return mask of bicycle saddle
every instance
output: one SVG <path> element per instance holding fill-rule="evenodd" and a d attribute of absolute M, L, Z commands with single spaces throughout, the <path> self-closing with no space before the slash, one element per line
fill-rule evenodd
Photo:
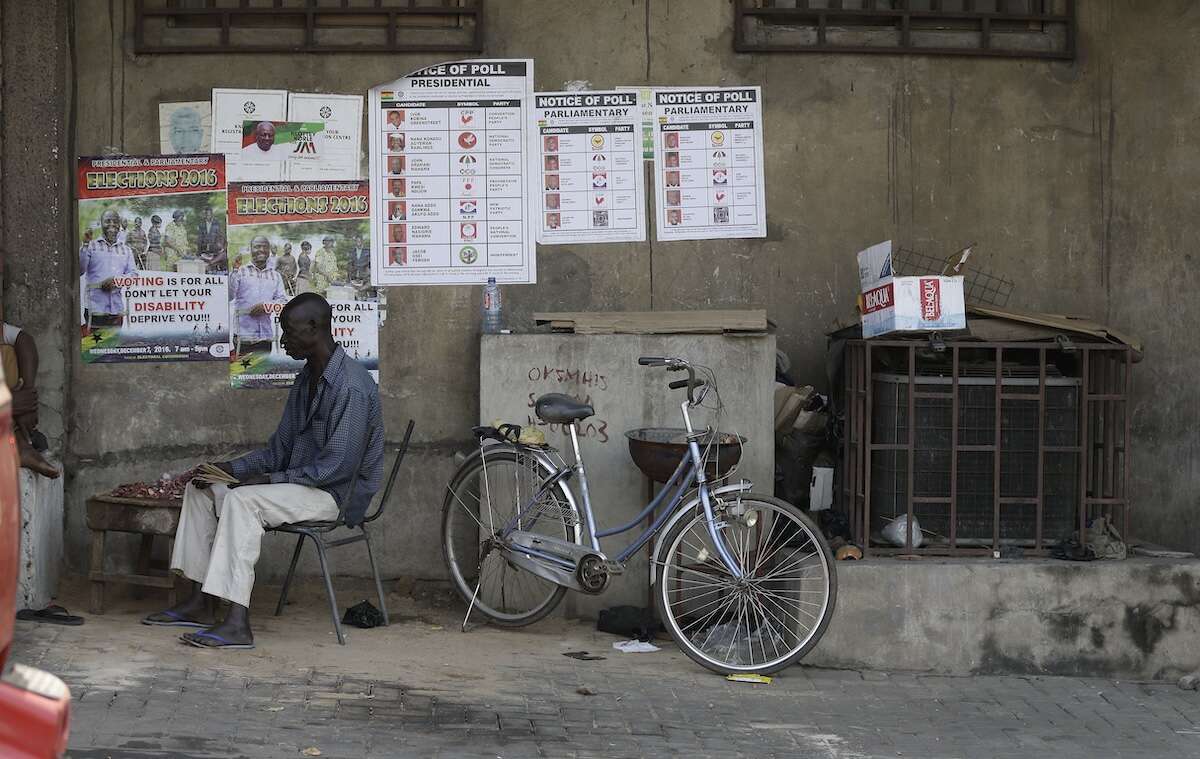
<path fill-rule="evenodd" d="M 570 396 L 560 393 L 551 393 L 540 396 L 535 402 L 535 413 L 542 420 L 549 423 L 567 424 L 592 416 L 595 412 L 591 405 L 585 404 Z"/>

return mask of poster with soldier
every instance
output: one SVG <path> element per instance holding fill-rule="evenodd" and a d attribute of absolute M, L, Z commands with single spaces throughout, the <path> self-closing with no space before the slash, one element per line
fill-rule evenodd
<path fill-rule="evenodd" d="M 371 286 L 369 235 L 369 186 L 366 181 L 275 183 L 230 183 L 228 197 L 230 269 L 229 286 L 229 310 L 232 320 L 230 377 L 233 388 L 289 387 L 304 363 L 289 358 L 280 342 L 279 315 L 284 305 L 299 292 L 316 292 L 327 298 L 333 309 L 333 334 L 349 356 L 362 362 L 378 380 L 378 330 L 380 315 L 380 291 Z"/>
<path fill-rule="evenodd" d="M 86 363 L 114 363 L 140 361 L 228 360 L 229 334 L 225 249 L 226 181 L 223 155 L 194 154 L 173 156 L 82 157 L 78 161 L 77 172 L 81 355 Z"/>

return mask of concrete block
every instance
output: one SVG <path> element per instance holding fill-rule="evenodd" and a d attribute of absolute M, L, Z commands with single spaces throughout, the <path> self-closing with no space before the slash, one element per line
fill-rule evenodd
<path fill-rule="evenodd" d="M 754 481 L 759 492 L 773 494 L 773 401 L 775 336 L 729 337 L 718 335 L 616 335 L 532 334 L 524 335 L 484 335 L 481 340 L 480 421 L 490 425 L 494 420 L 541 427 L 549 443 L 571 458 L 569 433 L 558 425 L 547 425 L 536 417 L 533 407 L 538 395 L 561 391 L 593 405 L 597 414 L 581 424 L 581 447 L 588 474 L 594 512 L 601 529 L 632 520 L 647 502 L 647 481 L 629 457 L 625 431 L 643 427 L 683 427 L 679 405 L 685 398 L 683 390 L 669 390 L 666 383 L 681 377 L 660 367 L 639 367 L 637 357 L 646 355 L 682 357 L 714 369 L 725 410 L 719 426 L 722 431 L 739 433 L 747 438 L 737 476 Z M 625 575 L 616 577 L 602 596 L 593 597 L 570 593 L 561 608 L 570 616 L 594 616 L 599 609 L 619 604 L 648 605 L 648 562 L 644 550 L 630 558 Z M 601 540 L 601 547 L 611 558 L 640 533 L 640 529 Z M 706 410 L 696 410 L 692 419 L 697 429 L 716 422 Z"/>
<path fill-rule="evenodd" d="M 23 468 L 20 471 L 21 537 L 17 608 L 44 608 L 55 594 L 63 558 L 63 536 L 64 478 L 50 479 Z"/>
<path fill-rule="evenodd" d="M 1174 679 L 1196 671 L 1200 658 L 1195 646 L 1195 630 L 1200 629 L 1200 560 L 1135 558 L 1122 561 L 1070 562 L 1051 560 L 998 561 L 967 559 L 926 559 L 918 562 L 876 559 L 837 563 L 839 594 L 834 617 L 824 637 L 803 662 L 810 665 L 893 671 L 902 670 L 962 675 L 995 674 L 1102 676 L 1117 679 Z"/>

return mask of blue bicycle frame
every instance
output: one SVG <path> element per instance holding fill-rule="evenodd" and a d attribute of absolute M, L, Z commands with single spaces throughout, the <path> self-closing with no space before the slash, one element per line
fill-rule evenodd
<path fill-rule="evenodd" d="M 686 401 L 680 405 L 687 431 L 689 455 L 683 457 L 665 486 L 639 514 L 623 525 L 597 531 L 590 499 L 586 473 L 579 446 L 576 423 L 572 423 L 569 428 L 575 463 L 573 467 L 564 467 L 543 480 L 540 487 L 500 532 L 499 536 L 505 540 L 520 527 L 530 510 L 535 509 L 541 498 L 573 470 L 579 478 L 583 505 L 583 517 L 593 551 L 603 554 L 598 539 L 627 532 L 633 529 L 663 504 L 668 495 L 673 492 L 668 505 L 642 533 L 616 556 L 615 561 L 623 564 L 649 541 L 662 527 L 684 501 L 684 495 L 697 483 L 709 533 L 721 561 L 734 577 L 741 578 L 745 573 L 727 548 L 713 511 L 712 499 L 699 442 L 708 432 L 695 433 L 688 411 L 691 404 Z M 522 552 L 536 555 L 565 569 L 571 569 L 575 565 L 557 556 L 523 546 Z"/>

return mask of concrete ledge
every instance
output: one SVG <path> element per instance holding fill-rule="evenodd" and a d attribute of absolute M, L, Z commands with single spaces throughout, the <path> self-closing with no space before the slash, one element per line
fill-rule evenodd
<path fill-rule="evenodd" d="M 44 608 L 55 594 L 60 570 L 63 564 L 64 478 L 50 479 L 20 468 L 21 537 L 17 600 L 18 608 Z"/>
<path fill-rule="evenodd" d="M 1124 561 L 1073 562 L 1053 560 L 934 560 L 906 561 L 883 559 L 838 563 L 839 595 L 835 616 L 824 638 L 804 663 L 821 666 L 960 674 L 1042 674 L 1168 680 L 1196 670 L 1200 663 L 1200 560 L 1134 558 Z"/>

